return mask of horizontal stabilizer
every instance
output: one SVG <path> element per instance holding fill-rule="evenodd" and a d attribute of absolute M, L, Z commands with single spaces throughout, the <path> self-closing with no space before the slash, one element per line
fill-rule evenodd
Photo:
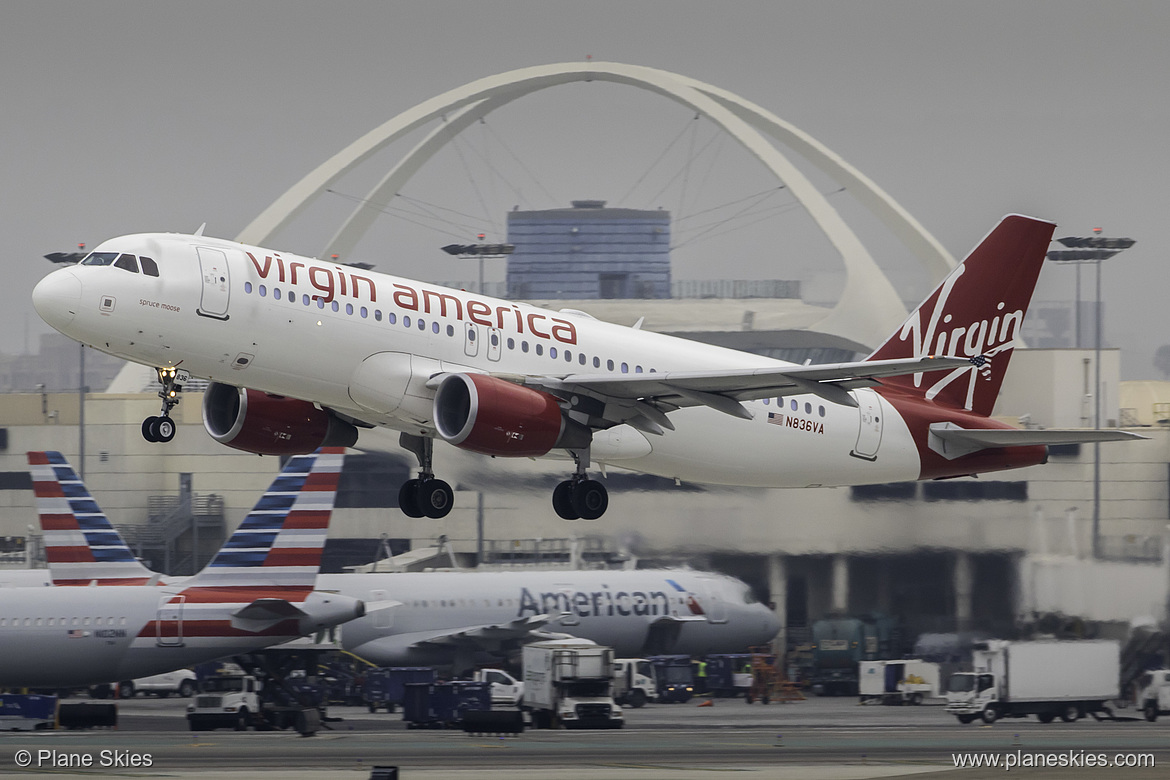
<path fill-rule="evenodd" d="M 261 598 L 255 600 L 231 614 L 231 624 L 233 628 L 253 632 L 260 632 L 275 625 L 284 620 L 294 619 L 298 620 L 308 614 L 295 605 L 283 599 L 271 598 Z"/>
<path fill-rule="evenodd" d="M 1053 445 L 1115 441 L 1124 441 L 1149 438 L 1139 434 L 1117 429 L 963 429 L 951 423 L 935 423 L 930 426 L 929 442 L 931 449 L 948 459 L 954 459 L 983 449 L 1019 446 Z"/>

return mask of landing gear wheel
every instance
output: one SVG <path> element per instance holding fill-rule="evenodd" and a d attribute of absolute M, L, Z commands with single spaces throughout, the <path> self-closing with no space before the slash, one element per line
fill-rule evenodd
<path fill-rule="evenodd" d="M 597 480 L 583 480 L 572 486 L 571 501 L 573 509 L 580 518 L 586 520 L 595 520 L 601 517 L 608 507 L 608 494 L 606 488 Z"/>
<path fill-rule="evenodd" d="M 176 431 L 176 426 L 172 419 L 168 417 L 157 417 L 152 425 L 152 432 L 155 437 L 155 441 L 162 443 L 170 442 L 174 438 Z"/>
<path fill-rule="evenodd" d="M 403 483 L 400 489 L 398 499 L 399 506 L 402 512 L 408 517 L 417 518 L 423 517 L 424 513 L 420 507 L 418 497 L 419 492 L 420 480 L 416 479 L 410 479 Z"/>
<path fill-rule="evenodd" d="M 147 442 L 156 443 L 158 440 L 154 431 L 154 426 L 158 418 L 153 416 L 143 419 L 141 430 L 142 436 Z"/>
<path fill-rule="evenodd" d="M 569 479 L 558 484 L 553 493 L 552 500 L 554 510 L 559 517 L 566 520 L 578 520 L 580 516 L 574 507 L 574 483 Z"/>
<path fill-rule="evenodd" d="M 433 519 L 438 519 L 446 516 L 451 511 L 453 504 L 453 492 L 450 486 L 444 480 L 432 479 L 420 482 L 416 490 L 416 504 L 423 515 Z"/>

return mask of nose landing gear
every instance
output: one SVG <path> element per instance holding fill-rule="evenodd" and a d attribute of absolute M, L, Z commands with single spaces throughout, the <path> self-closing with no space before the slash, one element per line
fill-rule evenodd
<path fill-rule="evenodd" d="M 576 463 L 576 471 L 571 478 L 558 484 L 553 493 L 552 502 L 554 510 L 559 517 L 568 520 L 584 519 L 593 520 L 600 518 L 605 512 L 608 506 L 608 491 L 601 482 L 588 478 L 586 474 L 590 459 L 589 448 L 570 452 Z"/>
<path fill-rule="evenodd" d="M 179 403 L 182 387 L 191 377 L 187 371 L 171 367 L 156 369 L 159 382 L 163 385 L 158 395 L 163 402 L 161 415 L 148 417 L 143 421 L 141 430 L 143 438 L 149 442 L 168 442 L 173 439 L 176 432 L 175 422 L 170 418 L 170 411 Z"/>
<path fill-rule="evenodd" d="M 403 433 L 399 436 L 401 446 L 415 454 L 418 459 L 420 467 L 418 478 L 407 480 L 400 488 L 398 499 L 400 509 L 409 517 L 428 517 L 434 519 L 445 517 L 453 508 L 453 491 L 447 482 L 435 478 L 432 470 L 433 438 Z"/>

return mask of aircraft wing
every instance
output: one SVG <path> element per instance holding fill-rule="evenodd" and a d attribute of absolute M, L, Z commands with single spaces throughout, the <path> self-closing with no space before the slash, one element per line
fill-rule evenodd
<path fill-rule="evenodd" d="M 612 375 L 572 374 L 561 377 L 545 376 L 507 377 L 561 396 L 573 394 L 586 395 L 606 405 L 590 424 L 598 428 L 625 422 L 647 432 L 657 434 L 674 427 L 664 412 L 687 406 L 705 405 L 733 416 L 750 419 L 753 415 L 739 402 L 796 393 L 811 393 L 834 403 L 856 408 L 857 402 L 848 392 L 852 388 L 874 386 L 881 377 L 983 366 L 988 360 L 983 355 L 970 358 L 929 357 L 724 371 L 691 371 Z"/>
<path fill-rule="evenodd" d="M 540 631 L 555 615 L 538 615 L 519 619 L 503 624 L 488 624 L 447 630 L 417 641 L 411 647 L 461 647 L 491 651 L 496 650 L 504 643 L 520 643 L 560 637 L 567 635 Z"/>
<path fill-rule="evenodd" d="M 929 441 L 931 448 L 950 460 L 982 449 L 1019 446 L 1050 445 L 1145 439 L 1150 437 L 1118 429 L 963 429 L 951 423 L 938 423 L 930 426 Z"/>

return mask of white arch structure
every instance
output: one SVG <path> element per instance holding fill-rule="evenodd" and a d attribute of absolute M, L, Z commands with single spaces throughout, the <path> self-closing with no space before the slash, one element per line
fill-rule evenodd
<path fill-rule="evenodd" d="M 762 108 L 727 91 L 680 75 L 652 68 L 616 63 L 591 62 L 552 64 L 519 69 L 480 79 L 422 102 L 362 136 L 309 173 L 246 226 L 236 239 L 244 243 L 265 244 L 333 183 L 381 149 L 423 125 L 441 117 L 444 121 L 391 169 L 332 238 L 323 255 L 348 255 L 380 213 L 368 207 L 367 203 L 388 203 L 422 165 L 462 130 L 494 110 L 528 94 L 551 87 L 582 81 L 602 81 L 628 85 L 658 94 L 707 116 L 752 154 L 788 188 L 840 254 L 846 269 L 846 284 L 838 303 L 815 329 L 870 346 L 903 321 L 907 311 L 887 278 L 844 220 L 797 167 L 761 134 L 783 143 L 845 187 L 915 253 L 931 275 L 941 279 L 956 262 L 928 232 L 879 187 L 814 138 Z"/>

